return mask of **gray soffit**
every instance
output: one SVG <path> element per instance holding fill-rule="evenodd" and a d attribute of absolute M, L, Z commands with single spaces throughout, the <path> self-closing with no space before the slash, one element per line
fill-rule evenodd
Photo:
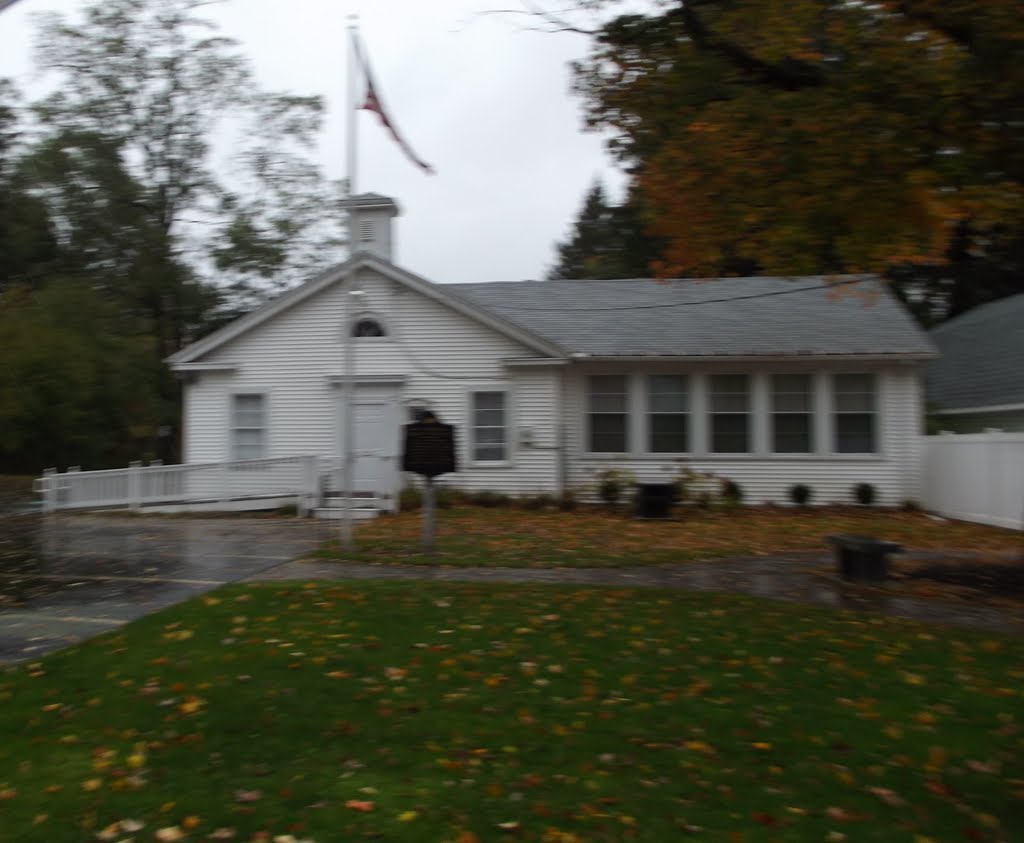
<path fill-rule="evenodd" d="M 928 359 L 936 354 L 933 345 L 883 283 L 869 276 L 771 278 L 767 277 L 660 281 L 646 279 L 624 280 L 541 281 L 443 285 L 450 292 L 566 349 L 571 355 L 603 358 L 626 357 L 772 357 L 897 356 Z"/>
<path fill-rule="evenodd" d="M 933 329 L 929 334 L 943 356 L 929 364 L 926 370 L 926 401 L 942 409 L 1014 405 L 1024 403 L 1024 293 L 979 306 Z"/>

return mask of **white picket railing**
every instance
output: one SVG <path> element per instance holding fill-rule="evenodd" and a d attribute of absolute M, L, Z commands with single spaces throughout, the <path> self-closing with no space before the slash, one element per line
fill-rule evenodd
<path fill-rule="evenodd" d="M 192 507 L 257 508 L 260 500 L 271 502 L 281 499 L 291 499 L 302 512 L 308 510 L 319 496 L 320 470 L 317 456 L 304 455 L 281 458 L 175 465 L 133 463 L 126 469 L 83 471 L 73 468 L 62 474 L 50 468 L 36 482 L 36 491 L 41 495 L 44 512 L 74 509 L 169 507 Z"/>
<path fill-rule="evenodd" d="M 978 434 L 943 434 L 925 437 L 922 449 L 922 479 L 921 502 L 926 509 L 947 517 L 1024 531 L 1024 433 L 989 432 Z"/>

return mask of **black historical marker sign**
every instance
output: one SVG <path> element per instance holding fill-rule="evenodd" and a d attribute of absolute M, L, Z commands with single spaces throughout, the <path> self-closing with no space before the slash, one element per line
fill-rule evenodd
<path fill-rule="evenodd" d="M 404 425 L 404 442 L 402 462 L 402 470 L 419 474 L 429 478 L 456 471 L 454 427 L 426 417 L 424 420 Z"/>

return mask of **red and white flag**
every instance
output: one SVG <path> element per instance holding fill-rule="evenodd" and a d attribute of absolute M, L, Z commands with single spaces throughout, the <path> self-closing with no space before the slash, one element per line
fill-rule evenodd
<path fill-rule="evenodd" d="M 375 83 L 371 69 L 362 49 L 357 33 L 353 30 L 352 35 L 354 53 L 364 76 L 366 81 L 366 91 L 362 104 L 358 106 L 359 109 L 374 112 L 378 117 L 381 123 L 410 160 L 414 164 L 428 174 L 435 174 L 434 169 L 417 156 L 409 145 L 400 134 L 386 111 Z"/>

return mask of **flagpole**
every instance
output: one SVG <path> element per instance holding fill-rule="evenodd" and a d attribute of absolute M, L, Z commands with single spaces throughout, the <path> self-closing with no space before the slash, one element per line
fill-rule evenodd
<path fill-rule="evenodd" d="M 343 327 L 342 440 L 342 513 L 341 536 L 342 548 L 347 552 L 355 551 L 353 516 L 354 475 L 354 406 L 355 376 L 354 345 L 352 340 L 355 297 L 355 279 L 350 273 L 346 288 Z M 347 108 L 346 129 L 346 198 L 351 199 L 356 193 L 357 144 L 357 87 L 359 83 L 355 43 L 358 19 L 355 15 L 350 15 L 348 27 Z M 353 208 L 349 207 L 347 211 L 348 256 L 353 256 L 357 234 L 354 223 L 355 217 Z"/>
<path fill-rule="evenodd" d="M 357 156 L 358 133 L 357 131 L 358 89 L 361 73 L 355 51 L 356 38 L 358 37 L 358 16 L 350 15 L 348 19 L 348 57 L 347 80 L 348 85 L 346 155 L 346 193 L 348 199 L 356 194 Z M 352 213 L 349 209 L 349 248 L 351 253 L 354 233 L 351 229 Z"/>

